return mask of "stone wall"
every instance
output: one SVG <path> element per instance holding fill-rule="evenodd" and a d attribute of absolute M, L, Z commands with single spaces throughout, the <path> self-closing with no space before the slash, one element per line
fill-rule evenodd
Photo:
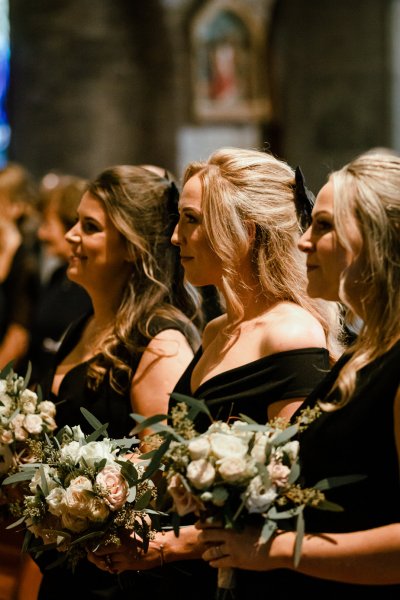
<path fill-rule="evenodd" d="M 316 188 L 323 182 L 328 171 L 342 164 L 359 152 L 372 146 L 390 144 L 390 63 L 388 18 L 391 0 L 276 0 L 271 26 L 266 23 L 269 45 L 265 55 L 265 67 L 273 109 L 269 119 L 260 123 L 197 123 L 192 114 L 189 32 L 191 20 L 206 2 L 200 0 L 10 0 L 12 50 L 10 108 L 12 131 L 10 158 L 23 162 L 37 175 L 56 168 L 91 177 L 107 165 L 126 162 L 153 162 L 180 172 L 187 159 L 203 158 L 211 150 L 227 143 L 255 147 L 268 146 L 292 165 L 301 164 L 311 187 Z M 243 4 L 254 4 L 255 0 L 241 0 Z"/>

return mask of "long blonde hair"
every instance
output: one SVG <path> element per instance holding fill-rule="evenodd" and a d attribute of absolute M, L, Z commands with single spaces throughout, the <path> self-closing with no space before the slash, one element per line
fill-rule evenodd
<path fill-rule="evenodd" d="M 290 301 L 306 309 L 319 320 L 325 332 L 328 348 L 333 361 L 337 358 L 341 350 L 338 340 L 339 321 L 337 304 L 309 298 L 306 292 L 307 282 L 305 260 L 297 245 L 301 232 L 295 208 L 295 173 L 288 164 L 264 152 L 234 148 L 223 148 L 213 153 L 206 162 L 195 162 L 188 165 L 184 175 L 184 183 L 194 175 L 199 175 L 202 187 L 202 206 L 204 227 L 213 250 L 220 259 L 223 266 L 222 287 L 238 322 L 243 316 L 243 307 L 236 289 L 245 283 L 238 281 L 238 263 L 245 253 L 251 250 L 254 272 L 260 283 L 262 293 L 276 301 Z M 255 227 L 254 239 L 249 234 L 249 223 Z"/>
<path fill-rule="evenodd" d="M 340 400 L 334 406 L 342 406 L 349 401 L 354 391 L 358 372 L 365 366 L 389 350 L 400 338 L 400 157 L 388 151 L 378 149 L 363 154 L 339 170 L 330 175 L 330 180 L 333 184 L 335 229 L 340 243 L 351 252 L 352 248 L 349 233 L 349 226 L 357 226 L 362 238 L 363 270 L 362 277 L 363 281 L 361 302 L 365 308 L 363 318 L 363 326 L 352 346 L 347 351 L 351 357 L 341 370 L 333 388 L 339 388 Z"/>
<path fill-rule="evenodd" d="M 178 190 L 173 182 L 144 168 L 133 166 L 117 166 L 105 170 L 88 187 L 88 192 L 101 201 L 111 221 L 124 238 L 132 261 L 132 273 L 125 287 L 113 326 L 102 341 L 100 353 L 90 367 L 88 374 L 92 387 L 96 387 L 108 371 L 112 387 L 118 391 L 128 386 L 132 375 L 132 359 L 137 353 L 142 351 L 157 331 L 157 322 L 177 323 L 195 349 L 199 341 L 199 335 L 194 323 L 200 326 L 197 296 L 193 289 L 184 284 L 184 274 L 180 263 L 179 250 L 171 244 L 170 239 L 178 218 Z"/>

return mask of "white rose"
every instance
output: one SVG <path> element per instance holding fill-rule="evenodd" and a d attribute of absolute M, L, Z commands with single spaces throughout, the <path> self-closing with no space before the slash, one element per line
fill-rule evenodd
<path fill-rule="evenodd" d="M 84 440 L 85 438 L 85 436 L 81 429 L 79 425 L 78 426 L 74 426 L 71 428 L 72 432 L 73 440 L 78 441 L 78 442 Z"/>
<path fill-rule="evenodd" d="M 187 477 L 194 487 L 198 489 L 203 489 L 208 487 L 214 482 L 216 471 L 211 463 L 204 459 L 198 459 L 190 463 L 187 468 Z"/>
<path fill-rule="evenodd" d="M 230 429 L 229 425 L 225 422 L 221 421 L 216 421 L 210 425 L 207 431 L 208 434 L 215 433 L 225 433 L 230 434 Z"/>
<path fill-rule="evenodd" d="M 81 446 L 79 456 L 79 463 L 83 466 L 83 461 L 90 467 L 94 467 L 95 463 L 96 463 L 106 458 L 107 464 L 113 464 L 115 461 L 115 452 L 113 449 L 111 441 L 109 439 L 105 439 L 100 442 L 96 441 L 90 442 L 88 444 Z"/>
<path fill-rule="evenodd" d="M 15 427 L 14 433 L 15 439 L 18 441 L 25 441 L 28 439 L 29 435 L 27 431 L 22 427 L 17 427 L 16 429 Z"/>
<path fill-rule="evenodd" d="M 234 422 L 231 427 L 231 431 L 236 437 L 240 437 L 241 438 L 248 444 L 252 439 L 254 435 L 253 431 L 247 429 L 247 425 L 244 423 L 240 421 L 234 421 Z"/>
<path fill-rule="evenodd" d="M 57 470 L 45 464 L 41 466 L 43 466 L 45 478 L 49 492 L 56 487 L 58 487 L 58 483 L 56 483 L 55 478 L 57 475 Z M 32 493 L 35 494 L 38 487 L 42 488 L 42 479 L 41 472 L 38 468 L 34 475 L 29 484 L 29 487 Z"/>
<path fill-rule="evenodd" d="M 0 392 L 0 404 L 1 414 L 5 414 L 10 412 L 12 408 L 12 404 L 13 404 L 11 397 L 6 393 L 2 392 L 1 394 Z"/>
<path fill-rule="evenodd" d="M 287 442 L 282 448 L 282 452 L 284 452 L 288 457 L 292 464 L 293 463 L 294 463 L 298 457 L 299 453 L 299 450 L 300 446 L 299 441 L 295 440 L 293 441 Z"/>
<path fill-rule="evenodd" d="M 80 450 L 81 446 L 78 441 L 72 441 L 62 447 L 61 452 L 61 462 L 66 462 L 74 465 L 77 463 L 80 456 Z"/>
<path fill-rule="evenodd" d="M 256 476 L 249 484 L 244 495 L 245 504 L 250 513 L 262 513 L 269 509 L 274 500 L 276 499 L 277 493 L 274 487 L 269 483 L 264 481 L 260 476 Z"/>
<path fill-rule="evenodd" d="M 13 433 L 11 431 L 7 430 L 2 430 L 0 434 L 0 443 L 3 444 L 11 444 L 14 439 Z"/>
<path fill-rule="evenodd" d="M 46 498 L 46 502 L 47 502 L 50 513 L 56 516 L 61 516 L 63 512 L 65 495 L 66 494 L 65 490 L 61 487 L 57 487 L 50 491 L 50 492 Z"/>
<path fill-rule="evenodd" d="M 49 401 L 43 401 L 38 404 L 37 408 L 41 416 L 45 415 L 54 418 L 56 414 L 56 408 L 53 402 Z"/>
<path fill-rule="evenodd" d="M 13 455 L 8 445 L 6 445 L 0 444 L 0 474 L 3 474 L 8 472 L 11 467 L 13 463 Z"/>
<path fill-rule="evenodd" d="M 218 465 L 218 470 L 220 475 L 226 482 L 233 483 L 245 480 L 246 479 L 255 475 L 257 471 L 254 462 L 248 460 L 244 457 L 223 458 Z"/>
<path fill-rule="evenodd" d="M 35 413 L 37 404 L 37 394 L 26 388 L 20 395 L 20 402 L 21 410 L 26 414 L 31 414 Z"/>
<path fill-rule="evenodd" d="M 210 444 L 207 438 L 203 436 L 192 439 L 188 444 L 188 449 L 190 456 L 192 460 L 196 460 L 202 458 L 207 458 L 209 454 L 210 450 Z"/>
<path fill-rule="evenodd" d="M 19 413 L 15 415 L 15 416 L 10 422 L 10 427 L 13 428 L 19 428 L 23 427 L 24 422 L 25 418 L 25 415 L 21 413 Z"/>
<path fill-rule="evenodd" d="M 244 440 L 233 435 L 221 433 L 214 433 L 210 435 L 211 450 L 218 459 L 232 457 L 243 457 L 247 453 L 248 445 Z"/>
<path fill-rule="evenodd" d="M 43 422 L 40 416 L 35 414 L 27 414 L 24 420 L 24 427 L 28 432 L 29 433 L 33 435 L 36 435 L 41 433 L 43 429 Z"/>

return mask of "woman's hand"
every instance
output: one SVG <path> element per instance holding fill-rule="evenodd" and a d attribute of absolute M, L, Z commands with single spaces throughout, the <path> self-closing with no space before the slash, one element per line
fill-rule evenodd
<path fill-rule="evenodd" d="M 127 570 L 146 570 L 162 566 L 165 563 L 183 560 L 200 559 L 205 547 L 198 542 L 199 532 L 194 526 L 181 527 L 179 537 L 176 537 L 172 530 L 165 533 L 156 533 L 154 539 L 149 542 L 148 551 L 144 552 L 141 539 L 127 534 L 119 546 L 103 546 L 94 552 L 88 552 L 88 560 L 101 569 L 113 573 L 120 573 Z"/>
<path fill-rule="evenodd" d="M 199 541 L 208 546 L 207 550 L 203 553 L 202 558 L 209 562 L 210 566 L 215 568 L 230 567 L 250 570 L 261 571 L 287 567 L 288 565 L 284 563 L 283 556 L 279 557 L 276 551 L 276 546 L 281 544 L 287 534 L 280 534 L 267 543 L 259 544 L 260 532 L 260 528 L 247 528 L 240 533 L 230 530 L 208 526 L 203 528 L 204 523 L 199 523 L 195 526 L 203 529 L 199 536 Z M 274 552 L 271 551 L 274 546 Z"/>

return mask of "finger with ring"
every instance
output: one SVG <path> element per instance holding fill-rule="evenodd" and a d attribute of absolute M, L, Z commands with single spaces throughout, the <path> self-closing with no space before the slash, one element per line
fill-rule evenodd
<path fill-rule="evenodd" d="M 112 569 L 113 565 L 111 556 L 108 553 L 106 556 L 105 554 L 104 561 L 105 563 L 107 568 L 110 569 Z"/>

